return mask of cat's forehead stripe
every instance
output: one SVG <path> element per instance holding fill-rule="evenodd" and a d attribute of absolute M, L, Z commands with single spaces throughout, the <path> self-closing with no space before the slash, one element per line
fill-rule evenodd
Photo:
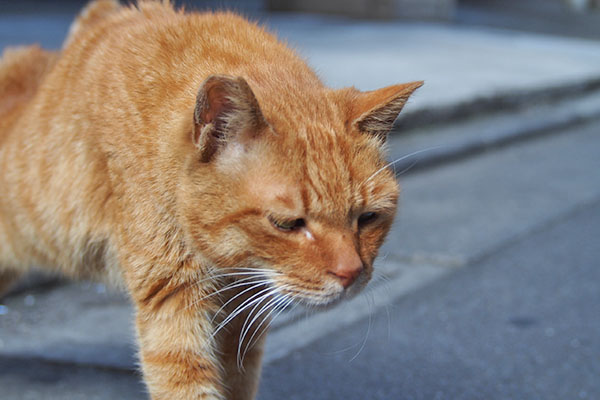
<path fill-rule="evenodd" d="M 293 198 L 287 193 L 283 194 L 279 194 L 274 197 L 274 201 L 281 203 L 281 204 L 290 209 L 296 208 L 295 207 L 295 203 Z"/>

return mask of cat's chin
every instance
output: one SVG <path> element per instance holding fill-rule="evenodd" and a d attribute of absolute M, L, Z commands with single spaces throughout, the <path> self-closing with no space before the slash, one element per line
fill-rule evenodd
<path fill-rule="evenodd" d="M 305 296 L 296 294 L 293 301 L 305 307 L 315 310 L 327 310 L 335 307 L 345 301 L 353 298 L 361 293 L 367 282 L 358 282 L 347 289 L 341 289 L 333 293 L 329 293 L 326 295 L 317 297 L 311 296 Z"/>
<path fill-rule="evenodd" d="M 352 298 L 356 296 L 360 291 L 352 292 L 345 291 L 340 293 L 340 295 L 336 297 L 326 301 L 316 301 L 313 299 L 299 298 L 295 298 L 295 302 L 309 309 L 319 311 L 323 311 L 331 309 L 336 307 L 345 301 Z"/>

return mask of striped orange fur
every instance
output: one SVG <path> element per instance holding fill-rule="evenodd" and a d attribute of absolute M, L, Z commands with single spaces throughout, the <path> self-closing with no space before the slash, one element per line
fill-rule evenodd
<path fill-rule="evenodd" d="M 5 52 L 0 65 L 0 291 L 33 266 L 52 269 L 74 278 L 104 279 L 126 288 L 134 304 L 142 370 L 152 399 L 252 399 L 257 391 L 263 342 L 269 319 L 292 302 L 325 307 L 360 290 L 371 277 L 373 262 L 395 215 L 399 187 L 383 153 L 385 138 L 404 103 L 421 82 L 397 85 L 365 93 L 352 88 L 337 90 L 326 88 L 304 61 L 266 30 L 232 13 L 183 13 L 166 2 L 141 1 L 130 8 L 111 0 L 96 0 L 87 6 L 73 26 L 62 50 L 56 54 L 33 47 Z"/>

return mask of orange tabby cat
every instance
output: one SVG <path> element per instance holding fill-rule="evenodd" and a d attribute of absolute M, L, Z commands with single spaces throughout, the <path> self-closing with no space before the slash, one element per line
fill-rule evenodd
<path fill-rule="evenodd" d="M 89 5 L 75 23 L 59 56 L 33 47 L 4 53 L 0 66 L 0 288 L 4 288 L 32 265 L 53 269 L 72 277 L 103 279 L 123 283 L 134 304 L 142 370 L 152 399 L 253 399 L 257 389 L 264 332 L 272 313 L 294 302 L 323 307 L 359 290 L 370 278 L 373 261 L 394 217 L 399 188 L 381 153 L 387 133 L 409 96 L 422 82 L 393 86 L 370 92 L 328 89 L 297 55 L 265 30 L 231 13 L 185 14 L 166 3 L 143 1 L 135 7 L 125 7 L 112 0 L 97 0 Z"/>

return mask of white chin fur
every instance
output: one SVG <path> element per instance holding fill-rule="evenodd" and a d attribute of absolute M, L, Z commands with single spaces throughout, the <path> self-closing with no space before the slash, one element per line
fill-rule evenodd
<path fill-rule="evenodd" d="M 369 279 L 366 275 L 362 275 L 348 289 L 344 289 L 342 285 L 337 281 L 330 281 L 326 283 L 320 291 L 303 291 L 300 287 L 295 287 L 290 290 L 283 289 L 282 292 L 293 298 L 295 302 L 308 307 L 325 308 L 331 307 L 346 299 L 352 298 L 362 291 Z M 285 287 L 286 283 L 281 286 Z"/>

